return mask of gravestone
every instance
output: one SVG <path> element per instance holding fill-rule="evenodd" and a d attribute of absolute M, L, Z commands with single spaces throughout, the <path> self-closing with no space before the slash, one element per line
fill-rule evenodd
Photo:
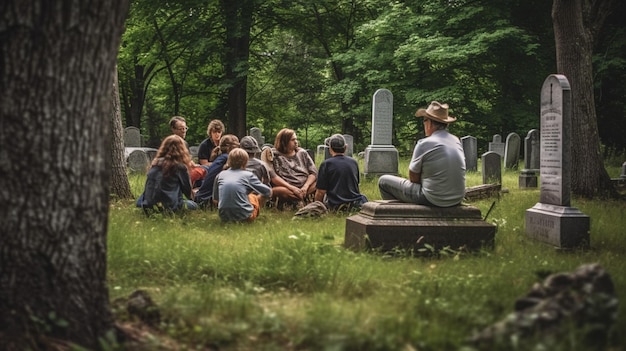
<path fill-rule="evenodd" d="M 141 147 L 141 135 L 140 130 L 136 127 L 132 126 L 131 126 L 124 128 L 124 146 L 127 147 Z"/>
<path fill-rule="evenodd" d="M 354 139 L 352 135 L 347 134 L 343 134 L 347 147 L 345 152 L 345 156 L 349 156 L 351 157 L 353 156 L 354 144 Z"/>
<path fill-rule="evenodd" d="M 502 138 L 500 134 L 495 134 L 493 137 L 492 142 L 489 142 L 489 151 L 492 151 L 497 153 L 501 156 L 499 157 L 504 157 L 505 145 L 502 141 Z"/>
<path fill-rule="evenodd" d="M 540 131 L 540 175 L 541 179 L 540 194 L 540 202 L 530 209 L 526 210 L 525 223 L 527 236 L 560 248 L 589 247 L 590 218 L 576 208 L 570 207 L 571 167 L 572 117 L 572 104 L 570 84 L 564 75 L 552 74 L 544 81 L 541 92 Z"/>
<path fill-rule="evenodd" d="M 328 147 L 325 145 L 318 145 L 316 151 L 316 155 L 322 157 L 320 156 L 324 156 L 327 152 Z"/>
<path fill-rule="evenodd" d="M 493 151 L 488 151 L 481 156 L 481 160 L 482 174 L 483 184 L 491 184 L 493 183 L 498 184 L 502 184 L 501 165 L 501 156 L 497 153 Z"/>
<path fill-rule="evenodd" d="M 139 173 L 146 174 L 151 161 L 149 156 L 145 151 L 140 149 L 136 149 L 129 153 L 127 160 L 128 164 L 128 170 L 132 173 Z"/>
<path fill-rule="evenodd" d="M 393 106 L 393 95 L 388 89 L 379 89 L 373 94 L 372 113 L 372 123 L 371 144 L 365 149 L 364 166 L 364 175 L 367 177 L 388 174 L 398 175 L 399 156 L 398 151 L 392 144 Z"/>
<path fill-rule="evenodd" d="M 438 250 L 448 247 L 454 250 L 467 250 L 493 246 L 496 230 L 495 225 L 486 222 L 482 219 L 480 210 L 473 206 L 463 205 L 445 208 L 426 206 L 392 200 L 378 200 L 365 203 L 359 213 L 346 219 L 344 246 L 355 251 L 368 250 L 390 251 L 398 248 L 410 250 L 415 254 L 422 253 L 437 253 L 430 250 Z M 432 248 L 427 250 L 427 245 Z"/>
<path fill-rule="evenodd" d="M 505 144 L 505 150 L 504 165 L 505 169 L 516 170 L 518 169 L 520 150 L 521 139 L 519 135 L 515 133 L 508 133 Z"/>
<path fill-rule="evenodd" d="M 190 146 L 189 149 L 190 153 L 192 157 L 192 159 L 196 159 L 198 155 L 199 146 Z"/>
<path fill-rule="evenodd" d="M 265 143 L 265 139 L 263 135 L 262 134 L 261 129 L 256 127 L 252 127 L 250 130 L 250 136 L 254 138 L 257 142 L 258 145 L 264 145 Z"/>
<path fill-rule="evenodd" d="M 466 165 L 466 171 L 477 171 L 477 139 L 472 136 L 463 136 L 461 140 L 464 152 Z"/>
<path fill-rule="evenodd" d="M 538 184 L 538 174 L 540 166 L 540 141 L 539 139 L 540 135 L 538 129 L 531 129 L 528 133 L 524 141 L 524 167 L 520 173 L 519 178 L 519 187 L 523 189 L 526 188 L 537 188 Z"/>

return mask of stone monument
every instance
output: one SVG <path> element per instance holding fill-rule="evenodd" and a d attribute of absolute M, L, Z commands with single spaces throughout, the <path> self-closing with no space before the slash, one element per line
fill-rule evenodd
<path fill-rule="evenodd" d="M 494 136 L 493 134 L 492 142 L 489 142 L 488 146 L 490 151 L 496 152 L 500 157 L 504 157 L 505 145 L 502 141 L 502 136 L 499 134 L 495 134 Z"/>
<path fill-rule="evenodd" d="M 388 89 L 379 89 L 373 94 L 372 113 L 372 123 L 371 144 L 365 149 L 364 168 L 364 175 L 367 177 L 388 174 L 398 175 L 398 169 L 399 159 L 398 150 L 392 145 L 393 105 L 393 95 Z"/>
<path fill-rule="evenodd" d="M 463 136 L 461 140 L 463 147 L 465 157 L 466 165 L 466 171 L 472 171 L 477 172 L 477 141 L 476 137 L 470 136 Z"/>
<path fill-rule="evenodd" d="M 539 158 L 540 152 L 540 141 L 539 139 L 540 135 L 538 129 L 533 129 L 528 132 L 524 142 L 524 167 L 520 173 L 519 178 L 519 186 L 521 189 L 528 188 L 537 188 L 538 184 L 538 175 L 540 164 Z"/>
<path fill-rule="evenodd" d="M 505 150 L 504 165 L 505 169 L 516 170 L 518 169 L 520 149 L 521 140 L 520 136 L 516 133 L 513 132 L 508 134 L 506 139 L 505 146 Z"/>
<path fill-rule="evenodd" d="M 588 247 L 590 242 L 589 234 L 590 226 L 590 218 L 576 208 L 570 207 L 571 172 L 572 104 L 570 84 L 564 75 L 552 74 L 544 81 L 541 92 L 540 131 L 540 175 L 541 179 L 540 194 L 540 202 L 525 212 L 525 230 L 528 237 L 562 248 Z"/>

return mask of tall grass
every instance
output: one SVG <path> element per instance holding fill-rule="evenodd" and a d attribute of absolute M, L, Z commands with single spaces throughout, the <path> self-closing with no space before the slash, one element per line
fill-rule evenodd
<path fill-rule="evenodd" d="M 330 214 L 319 220 L 292 220 L 293 213 L 268 209 L 252 224 L 222 224 L 215 211 L 197 211 L 174 217 L 155 216 L 148 218 L 130 202 L 114 202 L 110 210 L 108 245 L 108 277 L 112 300 L 138 289 L 148 290 L 160 306 L 163 317 L 160 329 L 190 349 L 217 346 L 223 350 L 458 350 L 472 333 L 500 320 L 512 311 L 513 303 L 547 272 L 570 271 L 583 263 L 598 262 L 612 275 L 620 301 L 626 299 L 626 260 L 624 256 L 626 209 L 624 202 L 574 199 L 572 205 L 591 217 L 591 250 L 562 251 L 527 238 L 524 232 L 524 212 L 539 200 L 539 190 L 518 190 L 518 172 L 504 172 L 502 186 L 510 191 L 498 197 L 474 202 L 484 216 L 495 201 L 487 220 L 498 227 L 495 248 L 474 253 L 450 253 L 436 257 L 416 257 L 351 251 L 343 248 L 346 215 Z M 362 179 L 361 190 L 372 200 L 380 199 L 375 179 Z M 574 337 L 552 346 L 558 349 L 584 350 Z M 136 195 L 142 191 L 144 178 L 131 175 L 131 185 Z M 469 173 L 467 186 L 481 184 L 480 173 Z M 626 320 L 621 306 L 616 330 L 626 330 Z M 612 341 L 616 348 L 622 348 L 623 336 L 617 335 Z M 407 168 L 406 160 L 401 160 L 400 171 Z"/>

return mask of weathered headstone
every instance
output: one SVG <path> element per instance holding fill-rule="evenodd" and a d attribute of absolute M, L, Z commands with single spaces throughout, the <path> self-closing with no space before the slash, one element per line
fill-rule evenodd
<path fill-rule="evenodd" d="M 505 169 L 517 170 L 519 162 L 520 154 L 520 149 L 521 139 L 519 135 L 513 132 L 508 134 L 506 139 L 505 146 L 505 150 L 504 165 Z"/>
<path fill-rule="evenodd" d="M 502 169 L 501 160 L 501 156 L 497 153 L 493 151 L 488 151 L 481 156 L 481 165 L 483 184 L 489 184 L 493 183 L 498 184 L 502 183 L 501 167 Z"/>
<path fill-rule="evenodd" d="M 148 169 L 150 163 L 150 159 L 147 153 L 144 150 L 138 149 L 132 151 L 127 158 L 128 162 L 128 168 L 131 173 L 146 173 Z"/>
<path fill-rule="evenodd" d="M 424 253 L 436 253 L 429 250 L 438 250 L 449 247 L 455 250 L 463 249 L 467 250 L 493 246 L 496 229 L 495 225 L 485 222 L 482 218 L 480 210 L 473 206 L 459 206 L 444 208 L 418 205 L 391 200 L 379 200 L 365 203 L 359 213 L 346 219 L 346 224 L 344 246 L 356 251 L 373 249 L 383 251 L 388 251 L 398 248 L 410 250 L 415 254 Z"/>
<path fill-rule="evenodd" d="M 265 139 L 260 128 L 254 127 L 253 126 L 250 130 L 250 136 L 254 138 L 257 141 L 258 145 L 262 145 L 265 144 Z"/>
<path fill-rule="evenodd" d="M 345 152 L 345 156 L 349 156 L 351 157 L 353 156 L 354 144 L 354 139 L 352 135 L 347 134 L 343 134 L 347 147 Z"/>
<path fill-rule="evenodd" d="M 190 153 L 192 157 L 193 158 L 197 158 L 198 154 L 199 146 L 190 146 L 189 149 Z"/>
<path fill-rule="evenodd" d="M 502 141 L 502 138 L 500 134 L 494 134 L 493 137 L 492 142 L 489 142 L 489 151 L 492 151 L 497 153 L 502 157 L 504 157 L 505 145 Z"/>
<path fill-rule="evenodd" d="M 461 140 L 465 156 L 466 167 L 466 171 L 477 171 L 477 159 L 478 155 L 477 146 L 477 141 L 476 137 L 470 136 L 465 136 L 461 138 Z"/>
<path fill-rule="evenodd" d="M 136 127 L 132 126 L 131 126 L 124 128 L 124 146 L 127 147 L 141 147 L 141 135 L 140 130 Z"/>
<path fill-rule="evenodd" d="M 392 144 L 393 106 L 393 95 L 388 89 L 379 89 L 373 94 L 372 113 L 372 125 L 371 144 L 365 149 L 364 172 L 364 176 L 373 176 L 387 174 L 391 174 L 398 175 L 398 170 L 399 158 L 398 151 Z"/>
<path fill-rule="evenodd" d="M 541 122 L 540 149 L 540 175 L 541 179 L 540 194 L 540 202 L 526 211 L 525 222 L 527 236 L 540 241 L 562 248 L 585 247 L 589 246 L 589 240 L 590 218 L 576 208 L 570 207 L 571 168 L 572 112 L 571 87 L 567 79 L 564 75 L 552 74 L 544 82 L 541 92 L 541 109 L 540 118 Z"/>
<path fill-rule="evenodd" d="M 538 176 L 540 164 L 540 141 L 539 139 L 540 135 L 538 129 L 533 129 L 528 132 L 524 142 L 524 167 L 520 173 L 519 178 L 519 187 L 523 189 L 526 188 L 537 188 L 538 184 Z"/>

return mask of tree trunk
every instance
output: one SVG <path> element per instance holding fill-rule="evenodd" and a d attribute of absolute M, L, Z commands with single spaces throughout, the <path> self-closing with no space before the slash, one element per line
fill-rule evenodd
<path fill-rule="evenodd" d="M 0 342 L 5 349 L 50 349 L 41 341 L 58 338 L 91 348 L 97 348 L 99 340 L 112 326 L 106 281 L 106 238 L 109 189 L 111 83 L 129 0 L 63 0 L 57 1 L 5 0 L 0 3 L 0 187 Z"/>
<path fill-rule="evenodd" d="M 611 0 L 553 0 L 552 15 L 556 47 L 557 72 L 566 76 L 571 86 L 572 96 L 572 193 L 589 198 L 596 196 L 614 196 L 616 192 L 605 169 L 601 152 L 594 98 L 592 56 L 595 36 L 610 11 Z"/>
<path fill-rule="evenodd" d="M 226 42 L 226 49 L 224 58 L 225 78 L 229 85 L 227 97 L 228 101 L 228 132 L 234 134 L 241 138 L 247 134 L 247 128 L 246 124 L 247 114 L 247 84 L 249 61 L 250 32 L 252 24 L 252 19 L 254 8 L 254 1 L 248 0 L 235 1 L 231 0 L 222 0 L 220 3 L 225 22 Z"/>
<path fill-rule="evenodd" d="M 116 68 L 113 75 L 113 85 L 111 100 L 112 100 L 111 123 L 112 132 L 111 143 L 111 184 L 110 193 L 120 199 L 131 199 L 133 198 L 127 174 L 126 160 L 124 156 L 124 142 L 122 122 L 118 81 Z"/>

